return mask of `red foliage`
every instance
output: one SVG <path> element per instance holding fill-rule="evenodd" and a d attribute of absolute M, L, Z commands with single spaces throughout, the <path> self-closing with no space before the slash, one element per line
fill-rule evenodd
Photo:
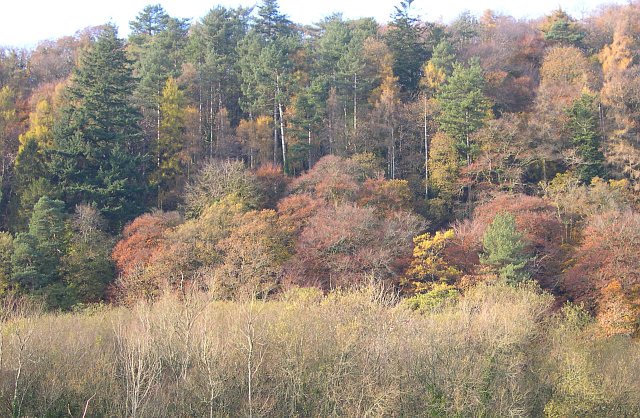
<path fill-rule="evenodd" d="M 283 199 L 278 202 L 278 215 L 281 223 L 293 232 L 298 232 L 306 225 L 310 217 L 312 217 L 318 210 L 327 204 L 322 200 L 314 198 L 307 194 L 294 194 Z"/>
<path fill-rule="evenodd" d="M 353 201 L 359 188 L 357 176 L 358 168 L 356 164 L 350 160 L 335 156 L 330 155 L 322 158 L 318 161 L 310 171 L 297 178 L 291 185 L 291 190 L 295 193 L 308 193 L 319 198 L 325 199 L 329 201 Z"/>
<path fill-rule="evenodd" d="M 116 244 L 112 253 L 112 258 L 119 273 L 125 275 L 131 274 L 138 269 L 147 265 L 162 245 L 165 231 L 170 228 L 179 224 L 181 220 L 180 215 L 176 212 L 157 212 L 149 214 L 144 214 L 134 220 L 123 229 L 123 238 Z"/>

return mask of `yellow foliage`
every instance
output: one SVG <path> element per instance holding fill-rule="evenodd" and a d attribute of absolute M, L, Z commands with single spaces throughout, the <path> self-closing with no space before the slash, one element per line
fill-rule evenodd
<path fill-rule="evenodd" d="M 633 60 L 632 49 L 633 40 L 630 36 L 618 30 L 616 32 L 615 30 L 612 44 L 606 45 L 600 53 L 599 58 L 602 65 L 603 72 L 606 76 L 616 71 L 621 71 L 626 69 L 631 65 Z"/>
<path fill-rule="evenodd" d="M 443 232 L 439 231 L 434 235 L 427 233 L 418 236 L 414 238 L 414 242 L 413 259 L 410 267 L 407 272 L 407 280 L 414 288 L 414 292 L 418 293 L 432 290 L 434 283 L 450 283 L 461 276 L 460 271 L 446 262 L 443 257 L 443 252 L 447 244 L 455 235 L 453 229 Z"/>
<path fill-rule="evenodd" d="M 446 80 L 446 74 L 444 70 L 437 67 L 431 62 L 428 62 L 425 66 L 424 71 L 424 75 L 421 81 L 422 85 L 434 91 L 438 89 Z"/>

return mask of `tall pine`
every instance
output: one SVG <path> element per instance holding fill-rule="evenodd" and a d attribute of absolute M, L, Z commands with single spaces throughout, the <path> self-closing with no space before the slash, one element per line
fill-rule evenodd
<path fill-rule="evenodd" d="M 65 103 L 54 126 L 54 138 L 49 169 L 52 183 L 59 185 L 64 200 L 70 208 L 82 203 L 95 204 L 113 227 L 118 226 L 131 219 L 142 211 L 144 196 L 144 174 L 141 170 L 144 157 L 140 154 L 141 130 L 139 125 L 140 114 L 132 104 L 132 96 L 135 85 L 130 63 L 125 54 L 123 41 L 117 37 L 116 28 L 108 24 L 99 35 L 93 46 L 81 56 L 79 65 L 74 71 L 71 82 L 65 93 Z"/>

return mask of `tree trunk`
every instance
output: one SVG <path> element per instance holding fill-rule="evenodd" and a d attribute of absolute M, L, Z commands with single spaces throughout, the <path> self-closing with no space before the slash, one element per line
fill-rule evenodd
<path fill-rule="evenodd" d="M 425 93 L 424 100 L 424 139 L 425 161 L 425 198 L 429 200 L 429 148 L 428 141 L 427 106 L 427 97 Z"/>

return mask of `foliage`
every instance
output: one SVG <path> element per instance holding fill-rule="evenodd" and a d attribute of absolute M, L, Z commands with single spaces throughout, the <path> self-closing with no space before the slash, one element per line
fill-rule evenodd
<path fill-rule="evenodd" d="M 595 99 L 592 95 L 584 94 L 568 109 L 569 119 L 569 128 L 572 132 L 572 142 L 576 150 L 579 160 L 577 164 L 578 175 L 583 182 L 588 183 L 595 177 L 602 177 L 604 170 L 604 156 L 600 148 L 600 137 L 597 131 L 597 111 Z"/>
<path fill-rule="evenodd" d="M 185 197 L 186 212 L 189 217 L 198 217 L 207 206 L 220 200 L 228 195 L 234 195 L 248 207 L 253 208 L 257 207 L 260 198 L 253 174 L 247 170 L 241 161 L 221 161 L 213 160 L 206 163 L 187 185 Z"/>
<path fill-rule="evenodd" d="M 144 195 L 144 176 L 138 171 L 141 161 L 139 145 L 141 134 L 138 124 L 140 114 L 131 102 L 134 84 L 129 62 L 125 54 L 123 41 L 117 38 L 116 27 L 107 26 L 92 47 L 83 54 L 65 94 L 64 105 L 54 127 L 52 157 L 49 168 L 50 180 L 61 188 L 64 201 L 71 207 L 81 203 L 95 203 L 113 228 L 140 213 Z"/>
<path fill-rule="evenodd" d="M 455 139 L 458 150 L 469 165 L 477 151 L 476 146 L 471 143 L 471 134 L 479 129 L 490 116 L 490 105 L 484 94 L 484 78 L 482 69 L 477 61 L 473 61 L 468 68 L 458 64 L 454 66 L 453 72 L 447 83 L 436 97 L 441 111 L 438 120 L 441 130 Z"/>
<path fill-rule="evenodd" d="M 459 296 L 459 292 L 454 286 L 444 283 L 437 283 L 432 286 L 430 290 L 425 293 L 420 293 L 404 300 L 404 303 L 411 309 L 421 313 L 428 313 L 436 309 L 440 309 L 447 304 L 457 300 Z"/>
<path fill-rule="evenodd" d="M 530 257 L 526 254 L 525 249 L 526 245 L 523 239 L 523 235 L 517 231 L 515 219 L 513 215 L 508 213 L 501 213 L 496 216 L 491 224 L 487 228 L 483 236 L 483 253 L 480 258 L 481 263 L 496 269 L 500 278 L 511 284 L 522 282 L 528 280 L 529 276 L 525 269 L 526 265 L 530 260 Z"/>
<path fill-rule="evenodd" d="M 448 230 L 444 232 L 438 231 L 433 236 L 428 233 L 420 235 L 414 238 L 413 258 L 410 266 L 406 274 L 408 283 L 412 286 L 412 292 L 416 293 L 420 293 L 434 289 L 440 284 L 451 284 L 461 277 L 461 273 L 455 266 L 449 265 L 443 256 L 443 252 L 448 242 L 453 238 L 455 234 L 453 230 Z"/>

